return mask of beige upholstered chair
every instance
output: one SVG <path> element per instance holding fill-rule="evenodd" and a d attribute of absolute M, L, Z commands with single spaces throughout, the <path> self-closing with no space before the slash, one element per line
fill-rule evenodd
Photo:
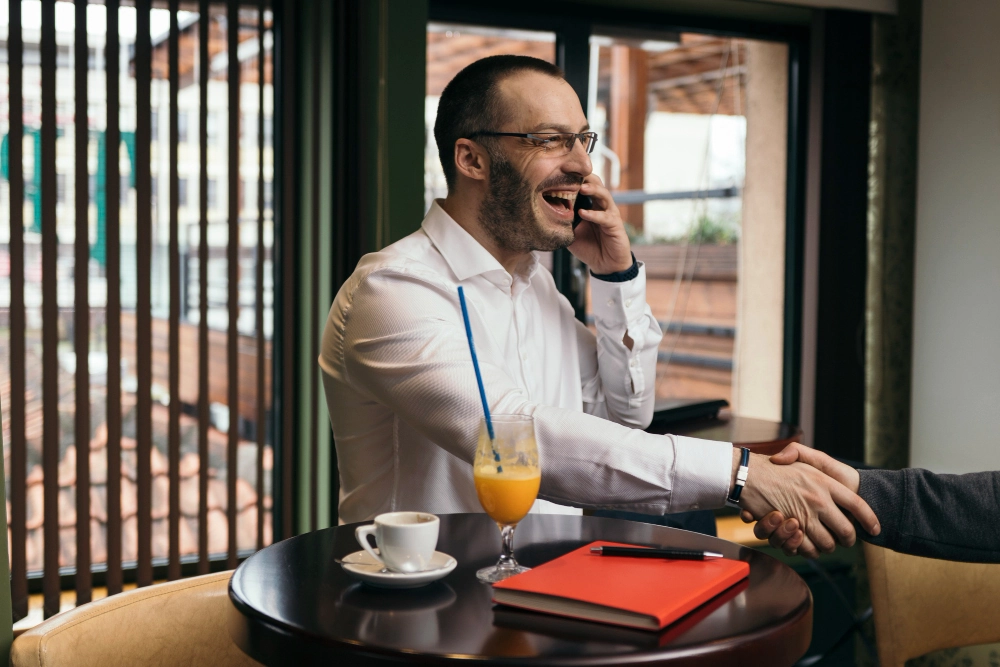
<path fill-rule="evenodd" d="M 884 667 L 903 667 L 906 660 L 945 648 L 974 645 L 1000 641 L 1000 564 L 977 564 L 952 562 L 901 554 L 865 543 L 864 548 L 870 585 L 880 664 Z"/>
<path fill-rule="evenodd" d="M 259 664 L 245 655 L 230 639 L 226 620 L 230 602 L 227 590 L 232 571 L 185 579 L 133 590 L 93 602 L 60 614 L 26 632 L 15 640 L 11 653 L 11 666 L 30 667 L 70 665 L 84 667 L 183 665 L 209 665 L 213 667 L 247 666 Z"/>

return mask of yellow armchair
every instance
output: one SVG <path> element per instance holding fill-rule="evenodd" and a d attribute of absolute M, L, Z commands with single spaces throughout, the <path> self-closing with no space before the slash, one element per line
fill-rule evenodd
<path fill-rule="evenodd" d="M 1000 612 L 996 606 L 1000 595 L 1000 564 L 984 564 L 962 563 L 906 555 L 865 543 L 864 548 L 869 578 L 880 664 L 884 667 L 904 667 L 905 661 L 940 649 L 989 643 L 1000 641 Z"/>
<path fill-rule="evenodd" d="M 79 667 L 94 667 L 178 665 L 210 665 L 214 667 L 239 667 L 260 665 L 243 653 L 231 640 L 227 627 L 229 608 L 228 585 L 232 572 L 227 571 L 136 589 L 86 604 L 58 615 L 19 636 L 13 643 L 10 664 L 14 667 L 56 667 L 64 665 Z"/>

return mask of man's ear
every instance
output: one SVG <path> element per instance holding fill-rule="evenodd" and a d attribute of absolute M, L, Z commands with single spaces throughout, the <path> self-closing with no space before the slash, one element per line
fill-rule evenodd
<path fill-rule="evenodd" d="M 484 181 L 488 180 L 490 162 L 487 154 L 480 145 L 470 139 L 460 138 L 455 142 L 454 159 L 457 172 L 470 179 Z"/>

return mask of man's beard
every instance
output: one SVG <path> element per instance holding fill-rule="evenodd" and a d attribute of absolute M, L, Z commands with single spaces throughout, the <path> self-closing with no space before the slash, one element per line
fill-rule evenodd
<path fill-rule="evenodd" d="M 536 216 L 533 201 L 535 193 L 529 184 L 500 151 L 492 151 L 489 188 L 479 209 L 479 222 L 501 249 L 512 252 L 549 251 L 568 246 L 575 237 L 571 228 L 549 231 L 542 220 Z"/>

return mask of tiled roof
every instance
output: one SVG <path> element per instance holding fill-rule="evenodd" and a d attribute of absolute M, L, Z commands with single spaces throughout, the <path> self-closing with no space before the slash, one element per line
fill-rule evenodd
<path fill-rule="evenodd" d="M 41 400 L 30 389 L 27 393 L 26 424 L 28 455 L 26 514 L 26 558 L 28 571 L 42 570 L 43 566 L 44 473 L 41 464 Z M 92 399 L 94 435 L 89 443 L 90 473 L 91 559 L 95 565 L 107 561 L 107 425 L 104 419 L 104 397 L 96 392 Z M 59 485 L 59 566 L 74 566 L 76 558 L 76 473 L 77 449 L 73 440 L 73 404 L 60 404 L 63 441 L 58 469 Z M 179 545 L 181 556 L 198 553 L 199 472 L 201 463 L 197 451 L 197 419 L 181 413 L 180 504 Z M 152 554 L 154 558 L 168 556 L 169 483 L 167 449 L 168 407 L 155 403 L 152 409 L 153 441 L 150 464 L 152 476 Z M 123 430 L 121 460 L 122 560 L 127 561 L 137 559 L 137 482 L 134 395 L 123 394 Z M 210 425 L 208 432 L 208 550 L 210 554 L 224 553 L 228 546 L 226 460 L 227 435 Z M 237 448 L 237 549 L 255 549 L 257 537 L 256 443 L 240 439 Z M 268 445 L 264 451 L 265 489 L 264 543 L 270 543 L 272 501 L 270 475 L 273 465 L 272 449 Z M 11 475 L 9 452 L 9 415 L 4 414 L 5 470 Z M 7 378 L 0 386 L 0 395 L 5 413 L 9 410 L 10 383 Z M 61 373 L 61 393 L 68 398 L 72 396 L 72 375 Z M 11 516 L 9 499 L 6 512 Z"/>

